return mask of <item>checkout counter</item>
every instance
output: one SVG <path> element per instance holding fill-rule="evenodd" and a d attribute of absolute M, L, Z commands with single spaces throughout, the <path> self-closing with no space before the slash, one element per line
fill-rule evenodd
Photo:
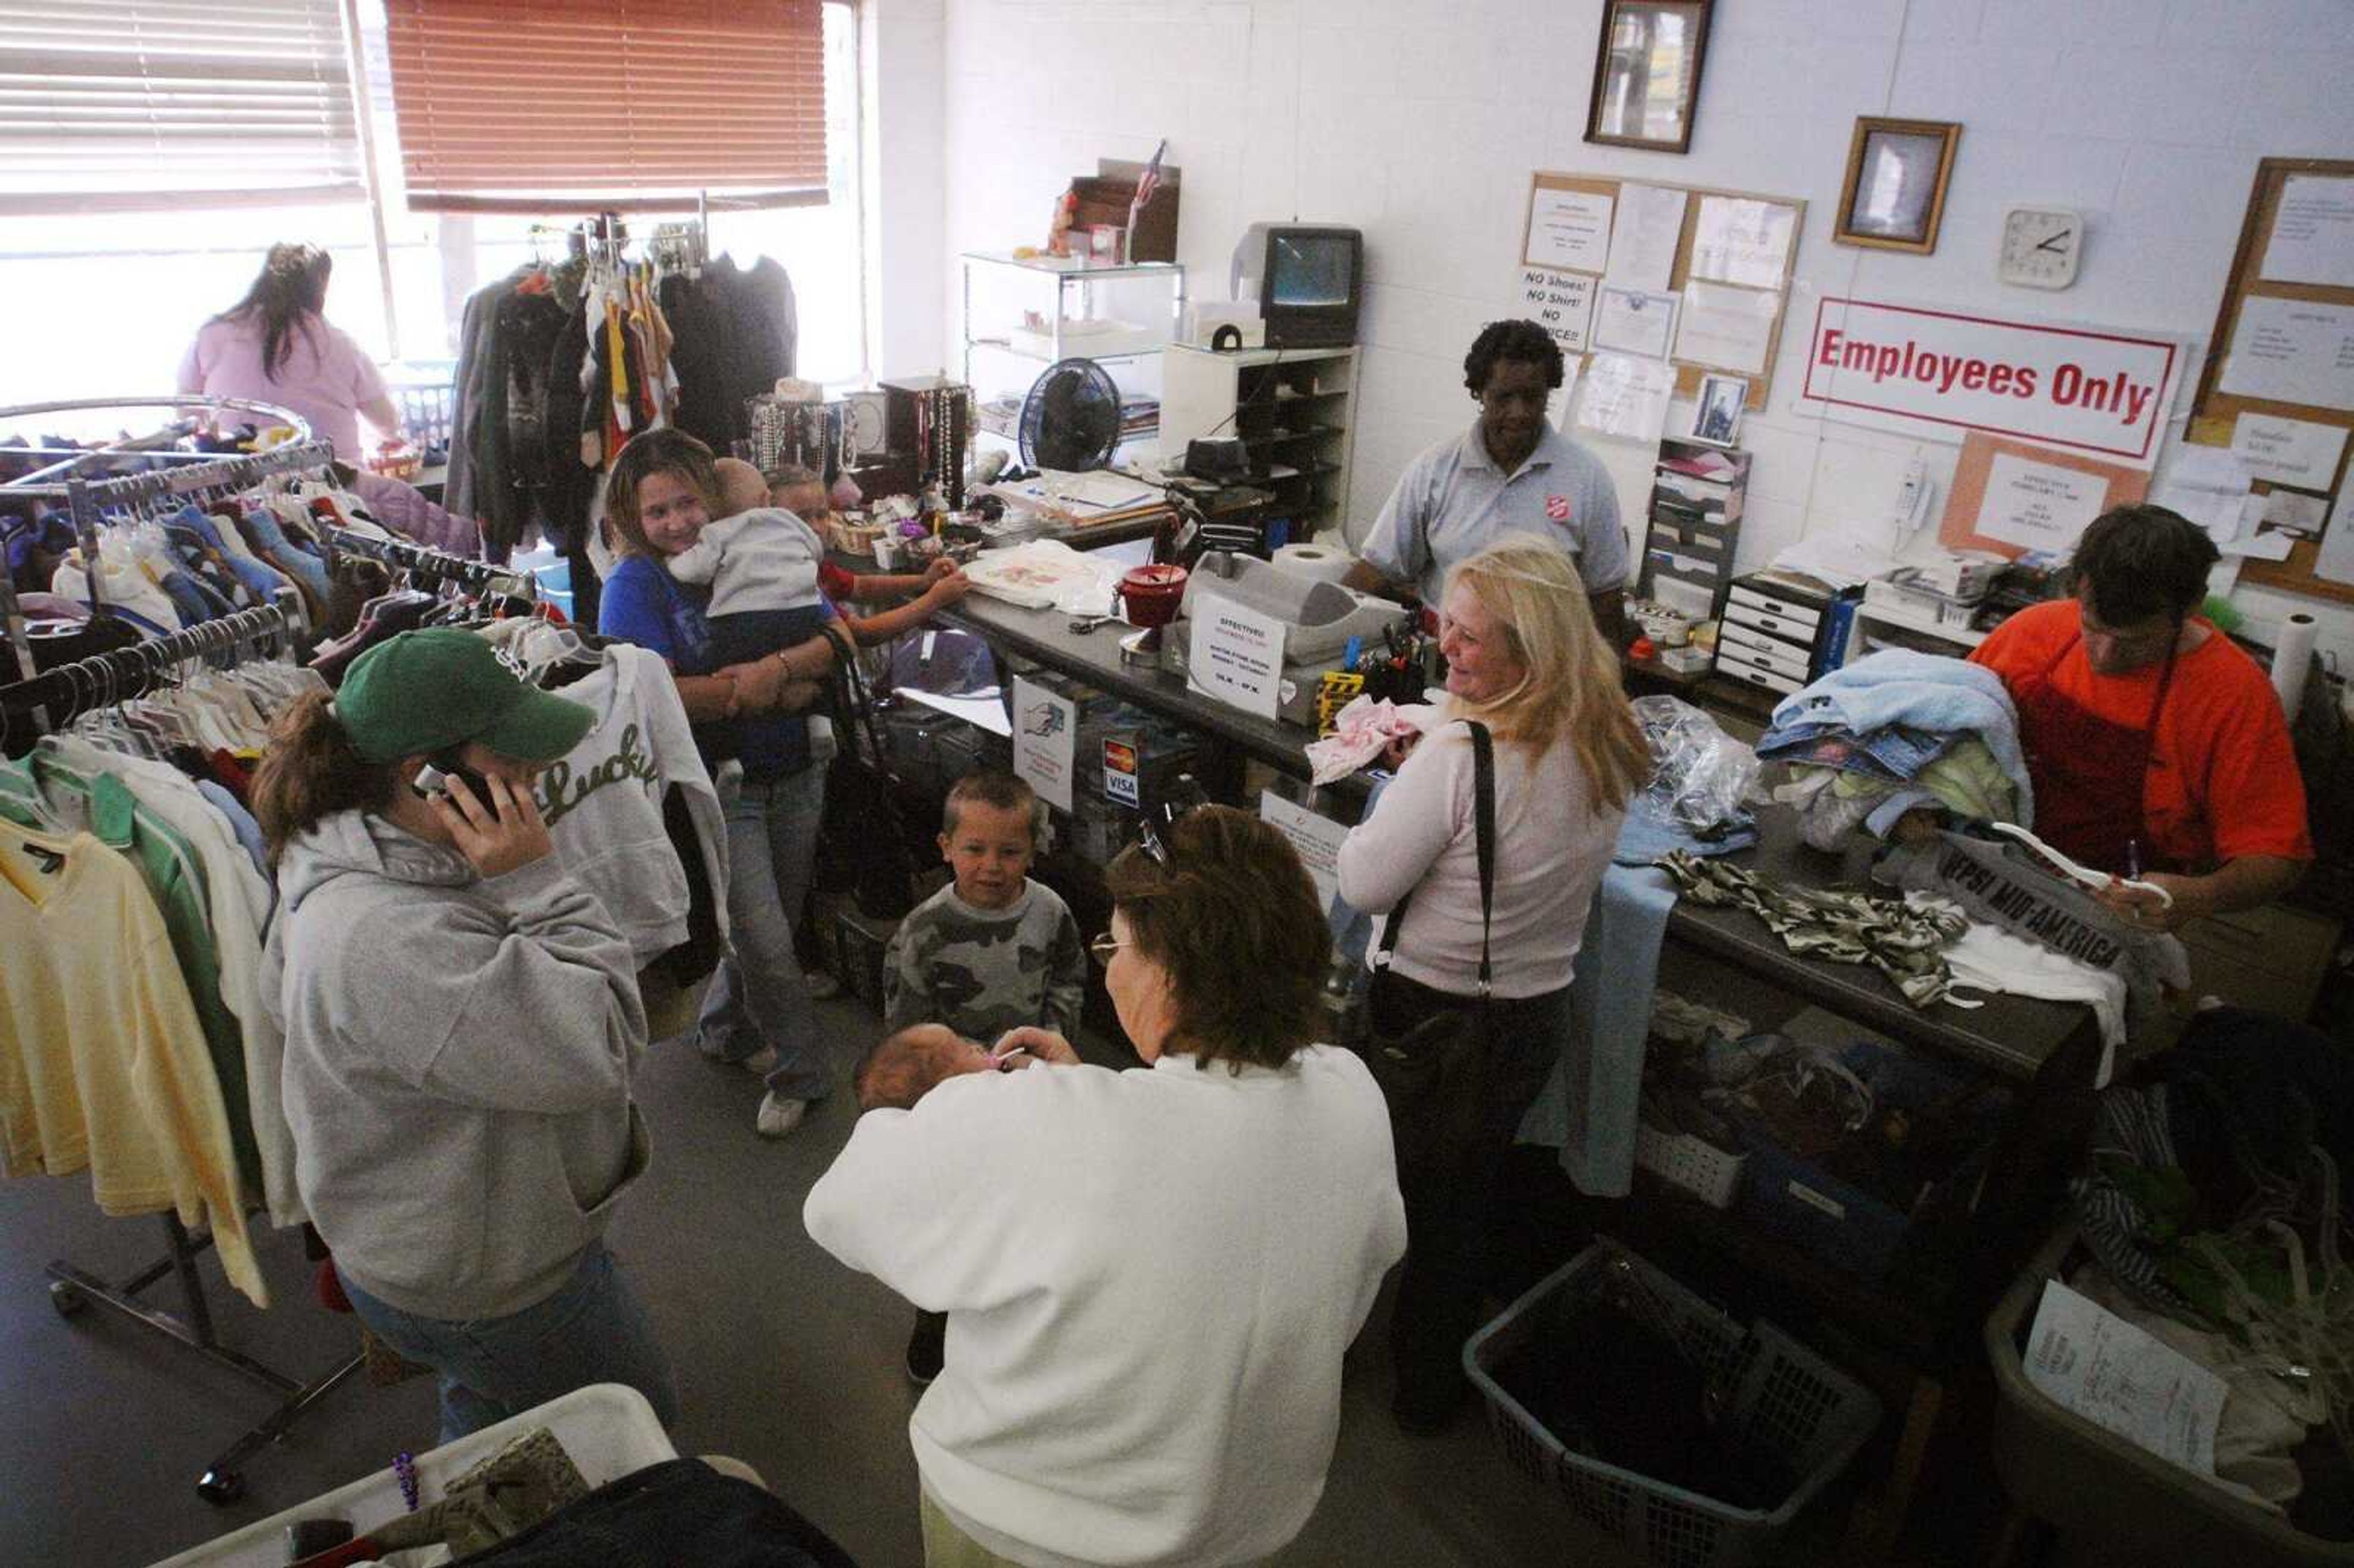
<path fill-rule="evenodd" d="M 1581 1222 L 1610 1232 L 1697 1287 L 1741 1297 L 1777 1322 L 1809 1329 L 1905 1414 L 1891 1449 L 1879 1448 L 1877 1489 L 1860 1502 L 1849 1528 L 1857 1561 L 1881 1561 L 1896 1537 L 1939 1416 L 1948 1372 L 1979 1360 L 1978 1332 L 1988 1308 L 2045 1234 L 2063 1165 L 2080 1144 L 2103 1044 L 2089 1008 L 2001 994 L 1971 1010 L 1943 1002 L 1916 1010 L 1877 970 L 1797 955 L 1750 913 L 1678 900 L 1670 920 L 1660 977 L 1699 965 L 1765 1027 L 1772 1021 L 1766 996 L 1859 1025 L 1914 1050 L 2009 1083 L 2014 1105 L 1966 1251 L 1969 1264 L 1946 1300 L 1928 1302 L 1850 1278 L 1807 1254 L 1642 1173 L 1627 1200 L 1581 1200 Z M 1195 692 L 1174 670 L 1122 660 L 1117 623 L 1081 633 L 1064 611 L 1024 609 L 974 593 L 938 619 L 982 636 L 1010 659 L 1009 674 L 1030 664 L 1108 693 L 1304 784 L 1311 728 L 1259 718 Z M 1778 883 L 1801 886 L 1839 885 L 1853 868 L 1801 842 L 1790 810 L 1774 805 L 1759 810 L 1760 842 L 1731 858 Z M 1341 821 L 1354 821 L 1370 786 L 1362 773 L 1305 796 L 1305 804 Z"/>

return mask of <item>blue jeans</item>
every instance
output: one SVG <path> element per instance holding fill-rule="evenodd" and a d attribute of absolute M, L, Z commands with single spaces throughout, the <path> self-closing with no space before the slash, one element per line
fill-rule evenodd
<path fill-rule="evenodd" d="M 710 988 L 700 1021 L 698 1044 L 705 1054 L 726 1061 L 742 1060 L 765 1045 L 775 1046 L 778 1064 L 766 1076 L 767 1089 L 782 1098 L 817 1100 L 830 1093 L 831 1078 L 817 1044 L 813 1004 L 795 951 L 794 934 L 801 917 L 813 871 L 825 786 L 825 769 L 814 765 L 798 773 L 762 782 L 747 781 L 725 809 L 729 860 L 728 913 L 731 948 Z"/>
<path fill-rule="evenodd" d="M 441 1418 L 440 1442 L 449 1442 L 581 1387 L 600 1383 L 620 1383 L 642 1393 L 666 1427 L 677 1419 L 677 1400 L 669 1366 L 642 1307 L 600 1242 L 589 1245 L 571 1278 L 547 1299 L 507 1316 L 465 1321 L 433 1319 L 405 1311 L 369 1296 L 345 1277 L 344 1290 L 364 1324 L 402 1358 L 431 1368 L 439 1374 Z"/>

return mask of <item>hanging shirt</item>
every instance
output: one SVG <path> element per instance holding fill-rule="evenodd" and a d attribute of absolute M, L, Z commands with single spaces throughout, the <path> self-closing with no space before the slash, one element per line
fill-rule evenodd
<path fill-rule="evenodd" d="M 725 824 L 719 800 L 701 760 L 673 681 L 660 655 L 623 643 L 605 649 L 601 668 L 565 686 L 561 694 L 595 711 L 597 720 L 578 746 L 538 776 L 534 793 L 564 867 L 600 900 L 630 945 L 640 968 L 688 939 L 690 895 L 686 872 L 665 831 L 663 798 L 673 788 L 684 793 L 706 876 L 717 895 L 717 916 L 723 936 L 727 867 Z"/>
<path fill-rule="evenodd" d="M 0 1000 L 0 1144 L 7 1175 L 90 1171 L 93 1194 L 101 1210 L 113 1216 L 172 1211 L 187 1225 L 210 1228 L 228 1280 L 260 1308 L 270 1303 L 246 1227 L 222 1092 L 163 920 L 133 865 L 90 834 L 51 837 L 0 821 L 0 951 L 7 955 L 9 983 Z"/>
<path fill-rule="evenodd" d="M 262 1191 L 262 1171 L 251 1128 L 242 1031 L 220 996 L 218 958 L 210 926 L 206 885 L 195 851 L 154 812 L 142 807 L 122 782 L 104 773 L 82 773 L 45 750 L 19 762 L 0 764 L 0 818 L 34 832 L 52 821 L 74 832 L 87 832 L 134 864 L 163 921 L 218 1080 L 239 1174 L 252 1194 Z"/>
<path fill-rule="evenodd" d="M 262 937 L 270 915 L 271 892 L 224 818 L 208 804 L 193 782 L 167 765 L 104 749 L 75 736 L 45 738 L 40 750 L 84 774 L 108 773 L 121 780 L 141 802 L 178 832 L 198 856 L 207 890 L 207 914 L 219 959 L 221 1000 L 239 1022 L 246 1064 L 245 1096 L 261 1165 L 263 1196 L 274 1224 L 298 1224 L 304 1217 L 292 1181 L 292 1141 L 281 1104 L 282 1035 L 262 1004 L 259 983 Z"/>

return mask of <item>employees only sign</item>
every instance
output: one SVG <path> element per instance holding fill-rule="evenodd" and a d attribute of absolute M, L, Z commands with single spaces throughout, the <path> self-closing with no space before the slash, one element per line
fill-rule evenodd
<path fill-rule="evenodd" d="M 2185 350 L 2171 339 L 2022 323 L 1876 302 L 1827 297 L 1819 305 L 1807 354 L 1803 398 L 1899 429 L 1927 423 L 1953 433 L 1979 429 L 2148 467 L 2155 460 Z"/>

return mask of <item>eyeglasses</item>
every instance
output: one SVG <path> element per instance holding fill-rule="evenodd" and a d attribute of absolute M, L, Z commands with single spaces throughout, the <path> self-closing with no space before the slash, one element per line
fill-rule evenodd
<path fill-rule="evenodd" d="M 1117 952 L 1130 944 L 1118 940 L 1110 932 L 1107 931 L 1088 943 L 1088 951 L 1098 963 L 1108 968 Z"/>

